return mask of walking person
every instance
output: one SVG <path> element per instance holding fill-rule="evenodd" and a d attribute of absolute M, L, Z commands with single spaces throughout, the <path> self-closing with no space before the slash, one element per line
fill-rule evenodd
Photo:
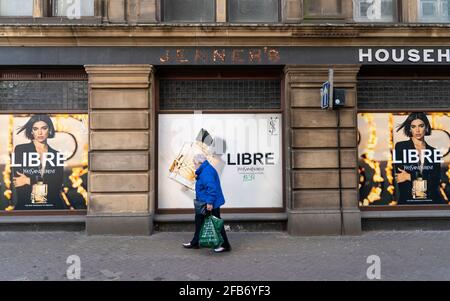
<path fill-rule="evenodd" d="M 207 160 L 205 154 L 198 154 L 193 157 L 193 162 L 195 166 L 196 182 L 195 187 L 196 197 L 197 201 L 206 202 L 207 206 L 207 211 L 210 211 L 213 216 L 220 218 L 220 208 L 225 202 L 220 183 L 219 175 L 215 169 Z M 182 244 L 186 248 L 199 248 L 199 241 L 200 231 L 204 221 L 205 217 L 204 215 L 196 212 L 195 217 L 195 232 L 191 242 Z M 231 247 L 226 234 L 224 227 L 220 230 L 224 241 L 222 245 L 214 249 L 214 252 L 218 253 L 231 251 Z"/>

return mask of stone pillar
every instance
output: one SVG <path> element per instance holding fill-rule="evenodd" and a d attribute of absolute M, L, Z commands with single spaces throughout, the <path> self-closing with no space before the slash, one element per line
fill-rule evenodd
<path fill-rule="evenodd" d="M 225 0 L 216 0 L 216 22 L 221 23 L 227 22 L 227 1 Z"/>
<path fill-rule="evenodd" d="M 400 21 L 404 23 L 413 23 L 418 22 L 418 0 L 402 0 L 401 3 L 401 9 L 398 9 L 398 13 L 400 16 Z"/>
<path fill-rule="evenodd" d="M 345 18 L 346 22 L 354 22 L 353 13 L 353 9 L 354 9 L 352 0 L 342 0 L 342 8 L 341 6 L 343 17 Z"/>
<path fill-rule="evenodd" d="M 151 87 L 153 82 L 152 78 L 152 67 L 148 65 L 91 65 L 85 67 L 89 77 L 89 115 L 90 119 L 89 172 L 89 200 L 86 230 L 88 234 L 148 235 L 152 233 L 154 206 L 154 141 L 152 128 L 154 118 Z"/>
<path fill-rule="evenodd" d="M 128 16 L 128 23 L 132 24 L 143 23 L 153 23 L 157 22 L 156 15 L 156 0 L 128 0 L 127 6 Z"/>
<path fill-rule="evenodd" d="M 46 4 L 44 0 L 33 0 L 33 16 L 34 18 L 38 18 L 45 17 L 46 9 Z"/>
<path fill-rule="evenodd" d="M 299 23 L 302 21 L 303 17 L 303 1 L 301 0 L 283 0 L 281 1 L 282 5 L 282 21 L 285 23 Z"/>
<path fill-rule="evenodd" d="M 125 0 L 116 0 L 112 1 L 107 1 L 105 2 L 106 8 L 106 15 L 105 13 L 108 22 L 113 23 L 125 23 L 126 21 L 126 11 Z"/>
<path fill-rule="evenodd" d="M 340 207 L 338 144 L 338 120 L 337 111 L 324 110 L 320 109 L 320 90 L 322 83 L 328 80 L 328 70 L 330 66 L 314 65 L 304 66 L 287 66 L 285 70 L 286 76 L 286 110 L 287 114 L 286 135 L 289 141 L 287 153 L 290 166 L 290 179 L 291 187 L 288 193 L 288 232 L 292 235 L 341 235 L 341 222 L 343 222 L 343 234 L 348 235 L 361 234 L 361 217 L 358 205 L 357 152 L 356 76 L 359 70 L 359 66 L 333 66 L 335 88 L 341 88 L 346 89 L 346 106 L 339 110 L 340 129 L 341 186 L 343 208 Z"/>

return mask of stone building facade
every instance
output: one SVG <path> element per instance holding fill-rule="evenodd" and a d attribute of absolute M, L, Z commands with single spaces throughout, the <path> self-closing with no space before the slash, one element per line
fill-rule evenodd
<path fill-rule="evenodd" d="M 3 223 L 27 222 L 76 221 L 85 223 L 88 234 L 150 235 L 157 228 L 168 229 L 170 224 L 186 224 L 193 220 L 191 208 L 164 207 L 158 197 L 158 173 L 162 166 L 158 159 L 162 151 L 158 146 L 161 114 L 193 114 L 200 110 L 204 114 L 280 114 L 282 137 L 282 185 L 279 206 L 224 208 L 225 219 L 233 223 L 246 225 L 250 228 L 271 225 L 295 235 L 359 235 L 363 226 L 407 224 L 417 227 L 438 221 L 446 224 L 450 215 L 445 205 L 389 206 L 365 206 L 361 193 L 361 123 L 365 113 L 404 113 L 415 111 L 447 113 L 450 103 L 449 76 L 450 50 L 447 1 L 395 0 L 366 1 L 336 0 L 193 0 L 94 0 L 70 1 L 22 0 L 22 7 L 9 6 L 6 1 L 0 1 L 0 46 L 0 81 L 86 81 L 87 101 L 84 107 L 55 109 L 51 106 L 32 109 L 21 107 L 19 98 L 2 108 L 1 114 L 65 113 L 89 115 L 89 161 L 87 209 L 62 212 L 1 212 Z M 254 84 L 273 79 L 279 83 L 279 106 L 266 109 L 263 101 L 255 106 L 233 107 L 218 103 L 204 109 L 194 107 L 164 108 L 162 88 L 172 80 L 197 82 L 216 80 L 245 80 Z M 329 78 L 329 69 L 334 71 L 334 88 L 344 90 L 346 105 L 336 110 L 322 110 L 320 89 Z M 394 87 L 385 88 L 394 83 L 413 86 L 403 94 Z M 249 86 L 245 93 L 258 93 L 260 86 Z M 226 93 L 218 88 L 204 86 L 214 93 Z M 441 97 L 428 102 L 428 97 L 435 94 Z"/>

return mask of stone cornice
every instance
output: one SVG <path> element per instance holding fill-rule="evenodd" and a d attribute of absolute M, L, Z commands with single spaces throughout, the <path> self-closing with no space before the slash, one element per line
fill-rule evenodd
<path fill-rule="evenodd" d="M 355 24 L 350 25 L 346 24 L 300 24 L 290 25 L 286 24 L 266 25 L 218 25 L 214 24 L 202 25 L 195 24 L 187 25 L 174 25 L 162 24 L 130 26 L 125 25 L 0 25 L 0 46 L 172 46 L 239 46 L 263 45 L 286 46 L 359 46 L 370 45 L 397 46 L 406 45 L 415 46 L 450 45 L 450 25 L 410 24 L 393 25 Z"/>
<path fill-rule="evenodd" d="M 148 88 L 150 81 L 150 76 L 153 71 L 153 67 L 146 65 L 86 65 L 85 68 L 86 72 L 89 76 L 89 83 L 91 88 L 120 88 L 124 87 L 131 88 Z"/>

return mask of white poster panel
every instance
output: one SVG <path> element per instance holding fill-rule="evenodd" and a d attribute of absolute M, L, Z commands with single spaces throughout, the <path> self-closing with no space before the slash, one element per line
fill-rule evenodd
<path fill-rule="evenodd" d="M 159 116 L 158 167 L 158 209 L 193 208 L 193 200 L 195 196 L 195 173 L 192 157 L 197 153 L 204 153 L 218 172 L 226 202 L 224 208 L 283 208 L 282 177 L 282 147 L 281 114 L 163 114 Z"/>

